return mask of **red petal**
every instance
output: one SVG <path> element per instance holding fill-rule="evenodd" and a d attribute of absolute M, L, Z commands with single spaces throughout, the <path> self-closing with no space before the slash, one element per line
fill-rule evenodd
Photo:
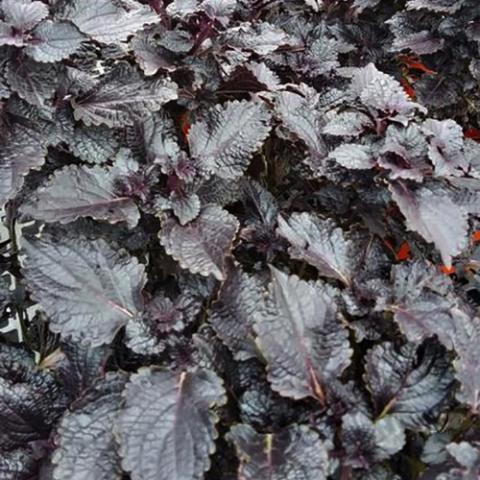
<path fill-rule="evenodd" d="M 407 242 L 403 242 L 398 251 L 396 255 L 396 260 L 399 261 L 405 261 L 411 258 L 411 250 L 410 246 Z"/>

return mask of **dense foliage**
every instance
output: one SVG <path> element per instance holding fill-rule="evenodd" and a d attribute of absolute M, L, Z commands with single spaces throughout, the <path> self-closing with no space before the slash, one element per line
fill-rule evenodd
<path fill-rule="evenodd" d="M 0 201 L 4 226 L 0 246 L 0 304 L 3 324 L 0 346 L 0 480 L 400 480 L 480 479 L 480 143 L 480 2 L 471 0 L 5 0 L 0 2 Z"/>

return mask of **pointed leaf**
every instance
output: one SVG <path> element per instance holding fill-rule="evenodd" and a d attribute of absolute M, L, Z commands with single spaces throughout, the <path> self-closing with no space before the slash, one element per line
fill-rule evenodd
<path fill-rule="evenodd" d="M 429 144 L 428 155 L 435 168 L 435 172 L 437 176 L 461 176 L 468 169 L 468 164 L 464 152 L 464 136 L 462 128 L 459 124 L 452 120 L 437 121 L 439 120 L 428 119 L 424 122 L 422 127 L 424 132 L 429 138 Z"/>
<path fill-rule="evenodd" d="M 338 377 L 349 364 L 352 351 L 349 346 L 347 333 L 337 318 L 337 308 L 331 291 L 324 286 L 305 282 L 294 276 L 289 276 L 271 267 L 273 279 L 269 289 L 269 295 L 265 310 L 255 313 L 255 329 L 258 335 L 259 346 L 268 362 L 268 377 L 273 389 L 282 395 L 297 399 L 313 396 L 322 403 L 326 402 L 324 390 L 330 381 Z"/>
<path fill-rule="evenodd" d="M 424 108 L 410 100 L 400 83 L 392 77 L 378 70 L 372 62 L 365 67 L 360 69 L 355 75 L 352 80 L 351 88 L 353 93 L 357 95 L 365 106 L 371 107 L 381 111 L 390 113 L 409 114 L 418 108 L 424 112 Z"/>
<path fill-rule="evenodd" d="M 166 103 L 177 98 L 177 85 L 169 80 L 156 80 L 151 82 L 137 81 L 126 84 L 106 83 L 85 97 L 72 100 L 75 119 L 83 121 L 87 126 L 104 124 L 110 127 L 122 127 L 133 123 L 135 111 L 139 115 L 146 110 L 153 112 L 158 111 Z"/>
<path fill-rule="evenodd" d="M 293 213 L 288 221 L 279 216 L 278 221 L 279 225 L 278 233 L 289 241 L 291 245 L 289 252 L 292 258 L 303 260 L 316 267 L 319 271 L 320 275 L 337 279 L 348 286 L 352 284 L 352 275 L 355 264 L 354 259 L 353 245 L 351 241 L 347 240 L 343 231 L 330 220 L 324 220 L 310 213 L 305 212 L 301 213 Z"/>
<path fill-rule="evenodd" d="M 95 346 L 111 342 L 118 330 L 131 318 L 138 314 L 142 307 L 140 293 L 145 281 L 143 265 L 122 251 L 117 252 L 103 240 L 65 239 L 60 243 L 48 237 L 24 242 L 27 255 L 23 269 L 27 284 L 33 296 L 41 305 L 51 320 L 50 329 L 67 337 L 72 337 L 75 341 L 82 340 Z"/>
<path fill-rule="evenodd" d="M 58 430 L 57 448 L 53 455 L 54 470 L 53 475 L 53 480 L 63 480 L 67 478 L 82 480 L 120 480 L 123 474 L 120 465 L 120 458 L 117 451 L 117 445 L 114 437 L 113 426 L 120 411 L 122 400 L 122 392 L 126 382 L 126 375 L 112 373 L 96 385 L 61 420 Z"/>
<path fill-rule="evenodd" d="M 247 274 L 238 267 L 230 267 L 227 276 L 221 288 L 218 298 L 212 307 L 212 313 L 210 317 L 210 321 L 221 340 L 225 343 L 237 360 L 243 361 L 256 356 L 253 332 L 253 316 L 262 306 L 263 298 L 261 286 L 257 278 Z"/>
<path fill-rule="evenodd" d="M 215 425 L 217 418 L 211 408 L 226 403 L 225 392 L 220 379 L 212 372 L 202 371 L 177 373 L 150 369 L 141 369 L 138 374 L 132 376 L 124 393 L 126 405 L 118 420 L 118 432 L 121 448 L 122 464 L 125 470 L 131 473 L 132 480 L 201 480 L 210 463 L 209 456 L 214 451 L 214 441 L 217 436 Z"/>
<path fill-rule="evenodd" d="M 463 3 L 463 0 L 408 0 L 407 4 L 407 8 L 412 9 L 426 9 L 435 12 L 440 12 L 452 14 L 462 7 Z"/>
<path fill-rule="evenodd" d="M 304 96 L 291 92 L 283 92 L 279 94 L 276 105 L 277 111 L 285 127 L 293 133 L 307 145 L 311 156 L 315 159 L 324 158 L 327 154 L 327 148 L 320 134 L 322 123 L 320 113 L 314 108 L 318 102 L 318 94 L 308 90 L 308 95 Z"/>
<path fill-rule="evenodd" d="M 233 426 L 227 437 L 234 443 L 240 462 L 238 477 L 245 480 L 326 480 L 329 470 L 328 446 L 321 440 L 316 432 L 304 426 L 292 426 L 277 433 L 259 434 L 250 426 L 246 424 Z"/>
<path fill-rule="evenodd" d="M 180 225 L 174 218 L 166 218 L 159 233 L 160 241 L 168 254 L 178 261 L 181 267 L 189 270 L 193 273 L 198 273 L 205 276 L 212 275 L 219 280 L 223 280 L 225 276 L 224 271 L 224 260 L 232 248 L 232 244 L 239 227 L 239 222 L 235 217 L 216 205 L 207 205 L 196 219 L 184 226 Z"/>
<path fill-rule="evenodd" d="M 194 123 L 189 132 L 188 139 L 192 156 L 198 160 L 200 167 L 209 173 L 213 173 L 222 179 L 231 179 L 241 176 L 246 169 L 253 154 L 260 148 L 270 132 L 270 115 L 264 102 L 232 101 L 220 106 L 215 107 L 208 112 L 205 118 Z"/>
<path fill-rule="evenodd" d="M 61 390 L 53 375 L 49 371 L 40 369 L 34 365 L 32 360 L 30 365 L 26 358 L 22 358 L 25 354 L 21 348 L 12 347 L 8 348 L 5 344 L 0 344 L 0 440 L 1 450 L 9 450 L 26 446 L 29 442 L 48 439 L 52 427 L 65 407 L 64 398 Z"/>
<path fill-rule="evenodd" d="M 452 285 L 450 279 L 433 266 L 424 261 L 400 264 L 392 267 L 392 275 L 394 283 L 393 290 L 394 299 L 387 308 L 394 313 L 394 318 L 409 341 L 418 344 L 422 343 L 425 339 L 436 335 L 440 341 L 446 348 L 451 349 L 457 322 L 458 310 L 454 308 L 456 302 L 452 295 Z"/>
<path fill-rule="evenodd" d="M 460 207 L 454 204 L 452 200 L 445 194 L 438 194 L 426 188 L 422 188 L 415 192 L 411 191 L 402 184 L 391 184 L 392 196 L 406 219 L 407 228 L 417 232 L 428 242 L 433 242 L 441 254 L 443 262 L 447 267 L 451 267 L 451 261 L 453 256 L 460 254 L 467 245 L 468 222 L 466 212 Z"/>
<path fill-rule="evenodd" d="M 458 358 L 454 361 L 455 373 L 455 377 L 460 381 L 461 385 L 457 392 L 456 397 L 459 401 L 470 406 L 472 412 L 476 414 L 480 411 L 480 376 L 478 373 L 478 366 L 480 363 L 480 349 L 478 348 L 480 340 L 480 319 L 477 317 L 471 318 L 462 312 L 458 312 L 455 318 L 457 327 L 453 336 L 453 342 Z"/>
<path fill-rule="evenodd" d="M 23 214 L 35 219 L 51 222 L 69 223 L 81 217 L 90 217 L 101 220 L 106 220 L 111 223 L 122 222 L 127 222 L 130 227 L 134 227 L 138 222 L 140 215 L 133 199 L 129 197 L 118 195 L 117 190 L 117 181 L 119 177 L 119 172 L 116 168 L 106 169 L 98 166 L 90 168 L 82 166 L 71 165 L 56 171 L 46 184 L 36 191 L 33 198 L 20 208 Z"/>

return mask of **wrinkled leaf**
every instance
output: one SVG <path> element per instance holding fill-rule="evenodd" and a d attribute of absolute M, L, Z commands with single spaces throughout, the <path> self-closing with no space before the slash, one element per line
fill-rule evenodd
<path fill-rule="evenodd" d="M 170 480 L 175 478 L 189 480 L 202 480 L 204 471 L 209 468 L 209 456 L 214 449 L 214 441 L 217 435 L 215 428 L 217 417 L 211 409 L 226 402 L 225 394 L 221 381 L 213 372 L 201 371 L 180 373 L 143 369 L 137 374 L 133 375 L 125 390 L 125 407 L 118 420 L 118 427 L 123 468 L 131 473 L 132 480 Z"/>
<path fill-rule="evenodd" d="M 166 218 L 163 222 L 162 228 L 159 234 L 161 244 L 164 246 L 166 252 L 179 262 L 181 267 L 189 270 L 193 273 L 198 273 L 205 276 L 212 275 L 219 280 L 225 279 L 224 266 L 225 258 L 231 250 L 233 241 L 239 227 L 238 219 L 221 208 L 213 205 L 207 205 L 196 219 L 184 226 L 180 225 L 174 218 Z"/>
<path fill-rule="evenodd" d="M 27 284 L 33 296 L 41 305 L 51 319 L 50 328 L 66 337 L 71 337 L 76 341 L 81 340 L 94 346 L 111 342 L 119 329 L 131 318 L 138 314 L 142 307 L 140 292 L 144 283 L 144 269 L 137 260 L 122 252 L 117 252 L 103 240 L 67 239 L 57 242 L 48 237 L 23 242 L 27 255 L 23 269 Z"/>

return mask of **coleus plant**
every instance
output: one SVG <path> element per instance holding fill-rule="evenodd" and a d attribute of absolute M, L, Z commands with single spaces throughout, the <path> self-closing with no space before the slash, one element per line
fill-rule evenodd
<path fill-rule="evenodd" d="M 0 354 L 0 480 L 172 480 L 471 479 L 480 477 L 480 271 L 480 144 L 478 108 L 480 6 L 476 0 L 141 0 L 2 0 L 0 4 L 0 201 L 2 212 L 0 303 L 2 319 Z"/>

